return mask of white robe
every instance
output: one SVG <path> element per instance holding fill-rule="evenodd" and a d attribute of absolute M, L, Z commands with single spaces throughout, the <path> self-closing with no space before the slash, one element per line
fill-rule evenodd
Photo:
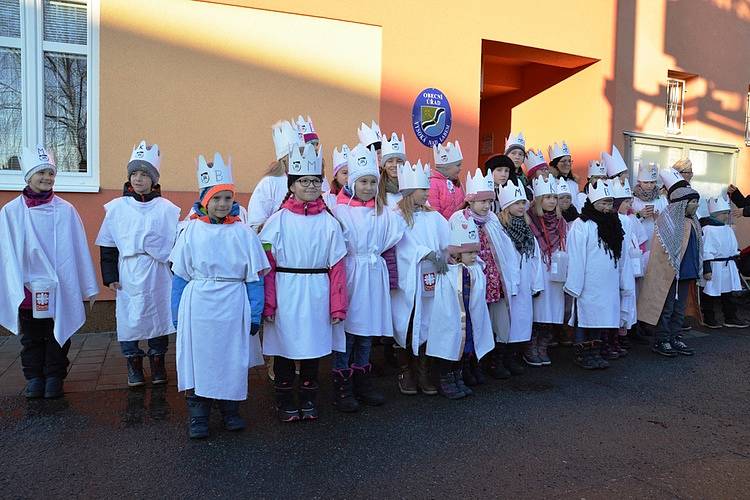
<path fill-rule="evenodd" d="M 291 359 L 314 359 L 329 355 L 332 351 L 345 352 L 345 338 L 342 328 L 333 328 L 330 315 L 330 286 L 328 274 L 309 274 L 276 272 L 275 277 L 277 308 L 274 322 L 266 321 L 264 325 L 264 336 L 263 351 L 266 356 L 281 356 Z M 262 244 L 270 244 L 277 267 L 316 269 L 330 269 L 346 255 L 346 247 L 341 227 L 338 221 L 327 212 L 307 216 L 294 213 L 285 208 L 273 214 L 266 222 L 260 234 Z"/>
<path fill-rule="evenodd" d="M 84 324 L 86 317 L 84 300 L 93 298 L 99 291 L 95 272 L 88 246 L 84 228 L 78 213 L 71 204 L 56 196 L 49 203 L 29 208 L 21 195 L 5 205 L 0 211 L 0 254 L 3 260 L 0 270 L 0 324 L 14 334 L 20 334 L 18 309 L 24 299 L 24 287 L 33 281 L 46 280 L 57 283 L 54 295 L 54 337 L 61 346 Z"/>
<path fill-rule="evenodd" d="M 636 265 L 642 265 L 642 254 L 639 239 L 643 237 L 638 231 L 639 220 L 634 216 L 630 216 L 618 214 L 624 231 L 622 251 L 624 256 L 627 255 L 631 263 L 631 273 L 628 278 L 632 283 L 628 288 L 632 288 L 633 292 L 626 295 L 621 295 L 621 326 L 630 329 L 637 321 L 637 296 L 635 282 L 635 276 L 632 271 L 634 270 Z"/>
<path fill-rule="evenodd" d="M 391 291 L 394 338 L 399 345 L 406 348 L 410 320 L 413 312 L 413 322 L 411 347 L 414 354 L 418 355 L 419 347 L 428 340 L 433 299 L 429 292 L 425 292 L 425 288 L 434 287 L 437 275 L 429 262 L 421 260 L 431 252 L 439 256 L 446 256 L 449 239 L 450 227 L 448 221 L 437 211 L 414 212 L 414 224 L 412 228 L 407 227 L 402 238 L 396 247 L 399 288 Z"/>
<path fill-rule="evenodd" d="M 172 274 L 167 260 L 175 241 L 180 209 L 168 200 L 158 197 L 147 202 L 140 202 L 131 197 L 121 197 L 113 200 L 104 206 L 106 214 L 96 241 L 98 246 L 117 247 L 119 254 L 118 266 L 121 289 L 116 292 L 117 337 L 119 341 L 143 340 L 175 333 L 171 312 L 171 288 Z"/>
<path fill-rule="evenodd" d="M 250 334 L 252 313 L 245 283 L 261 280 L 269 264 L 257 235 L 246 225 L 240 223 L 228 224 L 211 224 L 192 219 L 180 234 L 169 257 L 174 274 L 188 282 L 179 303 L 176 354 L 179 391 L 194 389 L 196 395 L 215 399 L 241 401 L 247 398 L 248 368 L 263 364 L 259 338 Z"/>
<path fill-rule="evenodd" d="M 438 275 L 435 290 L 435 300 L 431 317 L 426 350 L 427 355 L 447 360 L 458 361 L 463 356 L 466 339 L 466 312 L 463 299 L 463 268 L 468 269 L 471 277 L 471 287 L 468 312 L 471 320 L 474 349 L 477 359 L 481 359 L 495 347 L 493 330 L 486 301 L 486 278 L 480 262 L 470 266 L 459 264 L 450 265 L 447 274 Z"/>
<path fill-rule="evenodd" d="M 534 256 L 530 258 L 522 255 L 513 247 L 515 254 L 515 260 L 514 264 L 518 265 L 517 272 L 519 278 L 517 292 L 509 297 L 508 303 L 510 322 L 510 327 L 507 331 L 507 337 L 501 332 L 500 342 L 507 343 L 525 342 L 531 339 L 533 316 L 533 295 L 544 290 L 544 278 L 542 269 L 541 254 L 538 244 L 534 238 Z"/>
<path fill-rule="evenodd" d="M 258 183 L 252 193 L 249 202 L 247 210 L 247 223 L 257 232 L 266 220 L 279 209 L 284 199 L 289 191 L 287 174 L 280 176 L 265 176 Z M 329 193 L 331 187 L 324 177 L 321 189 L 323 193 Z M 331 208 L 335 205 L 335 195 L 332 201 L 329 197 L 324 196 L 327 205 Z"/>
<path fill-rule="evenodd" d="M 393 210 L 398 210 L 398 203 L 404 196 L 400 193 L 386 193 L 386 206 Z"/>
<path fill-rule="evenodd" d="M 562 324 L 564 320 L 565 308 L 565 295 L 563 289 L 564 283 L 561 282 L 551 281 L 551 267 L 549 270 L 546 263 L 542 260 L 540 264 L 544 288 L 537 296 L 533 298 L 533 321 L 538 323 L 553 324 Z"/>
<path fill-rule="evenodd" d="M 579 194 L 580 190 L 577 182 L 571 179 L 567 179 L 566 182 L 569 188 L 571 195 L 573 205 L 578 209 L 579 213 L 582 207 L 580 201 Z"/>
<path fill-rule="evenodd" d="M 564 291 L 576 299 L 569 324 L 575 327 L 575 320 L 581 328 L 619 328 L 621 324 L 621 295 L 626 296 L 633 294 L 630 259 L 625 256 L 619 260 L 616 268 L 614 261 L 599 243 L 596 222 L 577 219 L 572 225 L 568 234 L 567 243 L 569 257 L 567 278 Z"/>
<path fill-rule="evenodd" d="M 718 226 L 705 225 L 703 229 L 703 260 L 732 257 L 739 254 L 738 244 L 735 233 L 732 227 L 728 225 Z M 719 296 L 723 293 L 742 290 L 738 269 L 734 260 L 722 262 L 711 262 L 711 268 L 712 276 L 711 280 L 705 282 L 703 292 L 710 296 Z"/>
<path fill-rule="evenodd" d="M 645 202 L 635 196 L 633 200 L 632 208 L 635 212 L 639 212 L 644 209 L 646 205 L 654 205 L 654 217 L 652 218 L 640 219 L 643 230 L 646 236 L 646 251 L 643 259 L 644 263 L 643 268 L 645 270 L 647 266 L 650 255 L 651 241 L 654 231 L 655 220 L 659 213 L 663 211 L 668 206 L 668 200 L 664 195 L 660 195 L 657 199 L 650 202 Z"/>
<path fill-rule="evenodd" d="M 345 332 L 361 336 L 393 336 L 393 327 L 388 270 L 382 253 L 396 245 L 403 235 L 405 227 L 403 219 L 392 211 L 384 208 L 379 216 L 373 208 L 359 206 L 355 207 L 340 203 L 335 206 L 334 214 L 341 223 L 347 250 L 346 267 L 348 302 L 347 316 L 345 322 Z"/>

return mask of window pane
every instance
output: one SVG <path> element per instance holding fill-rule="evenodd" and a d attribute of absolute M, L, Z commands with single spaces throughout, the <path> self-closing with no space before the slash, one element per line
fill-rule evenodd
<path fill-rule="evenodd" d="M 0 0 L 0 36 L 20 38 L 20 0 Z"/>
<path fill-rule="evenodd" d="M 46 41 L 86 45 L 87 41 L 87 0 L 44 0 L 44 40 Z"/>
<path fill-rule="evenodd" d="M 647 168 L 650 163 L 655 163 L 662 169 L 672 165 L 682 156 L 682 148 L 676 147 L 671 147 L 664 145 L 657 145 L 637 143 L 633 145 L 633 161 L 634 165 L 638 165 Z M 634 177 L 637 176 L 638 169 L 634 168 Z"/>
<path fill-rule="evenodd" d="M 21 74 L 21 52 L 17 49 L 0 47 L 0 169 L 20 169 L 17 156 L 21 150 L 22 144 L 22 111 Z"/>
<path fill-rule="evenodd" d="M 730 153 L 725 153 L 695 149 L 691 149 L 689 153 L 689 157 L 692 162 L 692 167 L 694 174 L 691 184 L 694 188 L 700 192 L 702 196 L 717 196 L 725 191 L 727 186 L 731 183 L 732 169 L 734 154 Z"/>
<path fill-rule="evenodd" d="M 86 134 L 87 130 L 87 61 L 85 56 L 70 54 L 44 52 L 44 108 L 45 118 L 44 123 L 46 144 L 53 149 L 59 171 L 68 172 L 86 172 L 87 142 Z"/>

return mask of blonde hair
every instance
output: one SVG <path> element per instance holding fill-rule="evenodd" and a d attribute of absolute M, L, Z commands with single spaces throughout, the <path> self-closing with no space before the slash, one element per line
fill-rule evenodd
<path fill-rule="evenodd" d="M 414 224 L 414 219 L 413 214 L 417 211 L 417 207 L 414 203 L 413 198 L 413 193 L 403 196 L 401 200 L 397 203 L 400 210 L 402 216 L 410 229 Z M 421 210 L 428 212 L 434 210 L 427 205 L 421 206 Z"/>
<path fill-rule="evenodd" d="M 535 214 L 539 217 L 543 217 L 544 213 L 542 206 L 542 201 L 545 196 L 554 196 L 556 195 L 547 194 L 533 198 L 533 209 Z M 559 199 L 555 209 L 555 213 L 557 217 L 561 217 L 562 213 L 559 204 Z"/>
<path fill-rule="evenodd" d="M 680 172 L 685 169 L 688 168 L 692 168 L 692 161 L 688 158 L 682 158 L 673 164 L 672 168 Z"/>
<path fill-rule="evenodd" d="M 502 209 L 499 214 L 498 217 L 500 221 L 504 227 L 508 227 L 512 216 L 508 210 Z M 531 225 L 531 221 L 526 211 L 523 212 L 523 217 L 527 225 Z"/>
<path fill-rule="evenodd" d="M 270 163 L 263 176 L 280 177 L 287 173 L 288 163 L 288 154 L 280 159 Z"/>
<path fill-rule="evenodd" d="M 380 177 L 378 185 L 378 193 L 377 197 L 380 203 L 385 205 L 387 201 L 387 197 L 386 184 L 389 179 L 394 179 L 389 176 L 386 169 L 384 165 L 380 167 Z M 398 181 L 397 176 L 395 178 L 397 183 Z"/>

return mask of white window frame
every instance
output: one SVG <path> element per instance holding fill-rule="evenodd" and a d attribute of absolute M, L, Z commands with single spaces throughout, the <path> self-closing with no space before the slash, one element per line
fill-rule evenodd
<path fill-rule="evenodd" d="M 44 135 L 44 64 L 43 53 L 47 51 L 86 55 L 87 61 L 87 172 L 58 172 L 55 184 L 55 192 L 98 192 L 100 188 L 99 147 L 99 43 L 100 21 L 100 0 L 88 0 L 87 17 L 87 45 L 43 41 L 43 0 L 20 0 L 21 38 L 0 37 L 0 45 L 21 49 L 22 95 L 22 142 L 26 145 L 34 145 Z M 0 191 L 17 191 L 24 188 L 26 184 L 21 171 L 11 170 L 0 170 Z"/>
<path fill-rule="evenodd" d="M 667 134 L 681 134 L 683 130 L 684 120 L 684 105 L 687 86 L 686 85 L 686 80 L 670 77 L 667 78 L 667 95 L 665 113 L 665 129 Z M 679 122 L 676 126 L 670 126 L 670 120 L 669 120 L 671 104 L 670 97 L 670 90 L 673 84 L 675 84 L 681 89 L 679 97 L 680 98 L 678 114 Z"/>

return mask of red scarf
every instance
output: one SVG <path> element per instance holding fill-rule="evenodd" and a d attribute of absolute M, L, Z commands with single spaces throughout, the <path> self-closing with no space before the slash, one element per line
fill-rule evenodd
<path fill-rule="evenodd" d="M 24 201 L 27 207 L 31 208 L 42 205 L 48 203 L 53 199 L 54 195 L 54 191 L 52 190 L 38 193 L 34 191 L 27 185 L 23 190 Z"/>
<path fill-rule="evenodd" d="M 281 206 L 281 208 L 285 208 L 296 214 L 303 215 L 316 215 L 327 210 L 327 206 L 322 198 L 319 198 L 313 201 L 305 202 L 292 197 L 289 197 Z"/>
<path fill-rule="evenodd" d="M 543 212 L 543 216 L 539 217 L 533 208 L 529 208 L 528 213 L 532 222 L 531 228 L 539 244 L 542 255 L 542 259 L 549 269 L 551 265 L 551 258 L 553 253 L 558 250 L 565 250 L 566 245 L 567 223 L 563 217 L 558 217 L 555 212 Z"/>

